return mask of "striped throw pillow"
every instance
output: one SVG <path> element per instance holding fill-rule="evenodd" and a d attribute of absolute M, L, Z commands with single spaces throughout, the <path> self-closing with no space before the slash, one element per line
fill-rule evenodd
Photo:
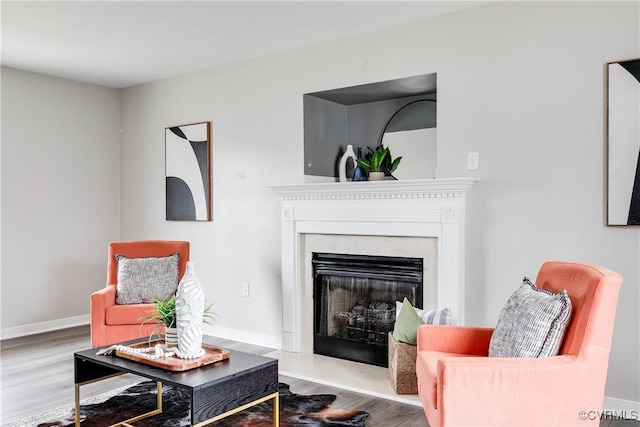
<path fill-rule="evenodd" d="M 450 308 L 446 307 L 441 309 L 435 309 L 425 310 L 418 308 L 414 307 L 415 311 L 425 324 L 447 325 L 451 324 L 455 324 L 453 316 Z M 403 303 L 399 301 L 396 301 L 396 320 L 397 320 L 401 310 Z"/>
<path fill-rule="evenodd" d="M 560 348 L 571 317 L 571 302 L 565 289 L 557 294 L 537 288 L 526 276 L 522 284 L 510 297 L 501 312 L 497 324 L 490 341 L 489 357 L 520 357 L 524 358 L 549 357 L 557 355 Z"/>
<path fill-rule="evenodd" d="M 421 317 L 425 324 L 444 325 L 449 325 L 454 323 L 452 314 L 450 308 L 447 307 L 442 309 L 435 309 L 424 311 Z"/>

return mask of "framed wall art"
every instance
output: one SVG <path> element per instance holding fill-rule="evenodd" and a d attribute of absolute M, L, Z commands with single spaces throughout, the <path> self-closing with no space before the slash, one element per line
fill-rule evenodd
<path fill-rule="evenodd" d="M 201 221 L 211 221 L 211 181 L 210 158 L 210 122 L 197 123 L 165 128 L 165 172 L 166 194 L 166 220 Z"/>
<path fill-rule="evenodd" d="M 607 63 L 607 130 L 607 224 L 613 226 L 640 225 L 640 59 L 634 59 Z"/>

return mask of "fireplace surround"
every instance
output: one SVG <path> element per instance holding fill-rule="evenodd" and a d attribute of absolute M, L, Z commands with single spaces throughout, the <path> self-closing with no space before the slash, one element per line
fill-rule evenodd
<path fill-rule="evenodd" d="M 309 345 L 304 344 L 313 334 L 312 323 L 304 319 L 302 306 L 310 305 L 308 283 L 312 283 L 308 243 L 309 237 L 320 236 L 333 252 L 341 252 L 339 242 L 350 242 L 362 238 L 378 243 L 365 243 L 373 255 L 384 254 L 386 244 L 382 243 L 390 239 L 393 245 L 404 245 L 402 251 L 411 252 L 417 239 L 434 243 L 436 253 L 434 269 L 437 307 L 450 307 L 459 324 L 464 324 L 465 206 L 466 195 L 477 178 L 440 178 L 434 179 L 372 182 L 310 183 L 270 187 L 281 199 L 282 296 L 283 300 L 282 325 L 282 350 L 291 352 L 310 351 Z M 425 301 L 429 291 L 425 289 Z"/>

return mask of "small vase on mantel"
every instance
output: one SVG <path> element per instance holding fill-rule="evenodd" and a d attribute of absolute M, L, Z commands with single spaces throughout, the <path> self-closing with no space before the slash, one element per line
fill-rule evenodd
<path fill-rule="evenodd" d="M 352 181 L 366 181 L 368 180 L 367 175 L 363 167 L 362 167 L 356 162 L 354 170 L 353 175 Z M 358 146 L 357 151 L 357 159 L 362 159 L 362 148 Z"/>
<path fill-rule="evenodd" d="M 339 165 L 338 173 L 340 182 L 348 182 L 347 173 L 347 162 L 350 157 L 355 165 L 356 155 L 352 145 L 348 145 L 346 150 L 340 160 Z"/>
<path fill-rule="evenodd" d="M 178 348 L 179 352 L 188 357 L 196 357 L 202 353 L 203 321 L 205 299 L 202 285 L 195 275 L 195 267 L 194 263 L 189 261 L 186 265 L 186 271 L 178 286 L 176 297 L 176 316 Z"/>

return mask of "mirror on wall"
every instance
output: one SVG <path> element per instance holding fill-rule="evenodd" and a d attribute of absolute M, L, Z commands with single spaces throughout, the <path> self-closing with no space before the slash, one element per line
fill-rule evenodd
<path fill-rule="evenodd" d="M 391 117 L 382 133 L 380 143 L 389 149 L 393 159 L 402 156 L 400 166 L 392 175 L 397 179 L 435 178 L 437 159 L 437 104 L 435 100 L 416 100 L 402 107 Z"/>

